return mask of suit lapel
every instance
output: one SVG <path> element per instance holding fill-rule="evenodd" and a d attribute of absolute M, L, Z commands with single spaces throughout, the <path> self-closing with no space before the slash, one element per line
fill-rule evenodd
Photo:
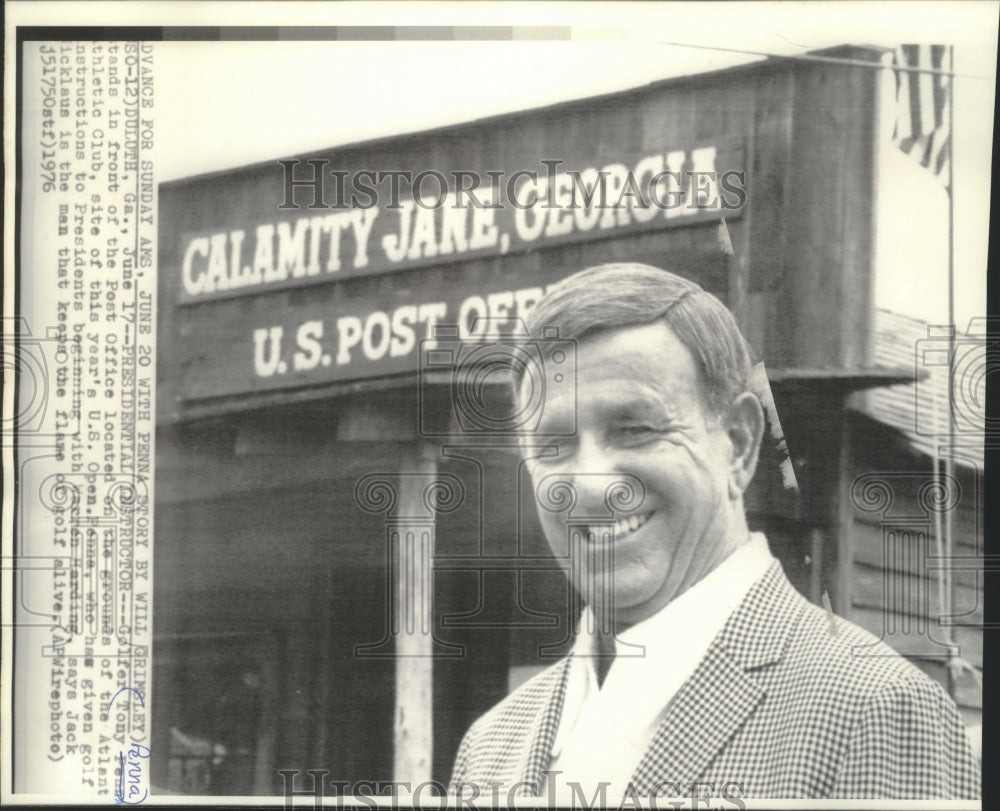
<path fill-rule="evenodd" d="M 553 668 L 551 688 L 538 696 L 540 700 L 532 710 L 536 717 L 531 734 L 528 739 L 530 743 L 521 777 L 522 784 L 515 795 L 524 797 L 536 796 L 541 793 L 542 775 L 549 768 L 552 749 L 561 717 L 571 657 L 567 657 Z"/>
<path fill-rule="evenodd" d="M 655 792 L 673 796 L 685 794 L 687 785 L 701 774 L 714 756 L 754 710 L 764 695 L 764 690 L 743 669 L 718 642 L 714 642 L 706 657 L 670 703 L 649 747 L 633 775 L 632 782 L 637 794 L 643 797 Z M 657 788 L 662 781 L 674 784 L 666 788 Z"/>
<path fill-rule="evenodd" d="M 756 584 L 713 642 L 701 663 L 671 701 L 649 747 L 633 774 L 632 783 L 638 796 L 647 796 L 653 792 L 685 794 L 689 783 L 699 778 L 715 756 L 730 740 L 764 698 L 765 692 L 752 673 L 754 669 L 781 660 L 792 624 L 792 615 L 803 600 L 786 579 L 779 563 L 775 561 L 769 570 Z"/>

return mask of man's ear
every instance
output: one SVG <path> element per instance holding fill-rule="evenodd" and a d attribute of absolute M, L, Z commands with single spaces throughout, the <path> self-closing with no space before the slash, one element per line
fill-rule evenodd
<path fill-rule="evenodd" d="M 754 476 L 764 429 L 764 418 L 762 406 L 757 396 L 750 392 L 744 392 L 731 403 L 724 417 L 724 425 L 731 444 L 729 488 L 729 497 L 734 500 L 742 496 Z"/>

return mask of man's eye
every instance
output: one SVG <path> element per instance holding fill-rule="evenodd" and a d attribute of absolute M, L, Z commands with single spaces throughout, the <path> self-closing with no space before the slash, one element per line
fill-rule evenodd
<path fill-rule="evenodd" d="M 536 446 L 533 455 L 535 461 L 542 464 L 548 464 L 565 457 L 568 452 L 568 443 L 565 439 L 560 441 L 554 441 L 541 446 Z"/>
<path fill-rule="evenodd" d="M 629 440 L 638 440 L 651 437 L 657 433 L 653 427 L 648 425 L 629 425 L 618 428 L 618 434 L 623 438 Z"/>

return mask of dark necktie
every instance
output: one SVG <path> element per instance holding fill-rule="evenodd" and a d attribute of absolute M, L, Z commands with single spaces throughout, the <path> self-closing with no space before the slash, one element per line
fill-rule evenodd
<path fill-rule="evenodd" d="M 596 637 L 596 643 L 595 670 L 599 687 L 602 686 L 614 660 L 616 650 L 613 636 L 609 635 L 598 634 Z"/>

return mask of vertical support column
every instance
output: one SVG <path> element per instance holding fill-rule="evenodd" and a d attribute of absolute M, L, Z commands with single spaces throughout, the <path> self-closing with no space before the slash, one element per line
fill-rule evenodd
<path fill-rule="evenodd" d="M 403 460 L 400 479 L 398 517 L 389 520 L 390 551 L 396 555 L 396 593 L 394 622 L 396 629 L 396 700 L 394 722 L 394 781 L 408 781 L 413 785 L 430 780 L 432 759 L 433 667 L 432 603 L 433 575 L 432 569 L 435 520 L 434 501 L 427 497 L 428 482 L 436 481 L 437 474 L 436 456 L 419 451 Z"/>
<path fill-rule="evenodd" d="M 386 633 L 378 642 L 354 645 L 355 657 L 392 657 L 395 663 L 394 758 L 393 780 L 413 785 L 430 781 L 432 765 L 432 733 L 433 659 L 440 656 L 461 656 L 463 648 L 436 640 L 433 631 L 433 564 L 436 515 L 456 510 L 464 501 L 465 491 L 461 481 L 452 474 L 439 472 L 436 447 L 416 443 L 401 446 L 398 470 L 393 473 L 371 473 L 358 480 L 355 489 L 355 500 L 359 507 L 367 512 L 384 516 L 386 552 Z"/>
<path fill-rule="evenodd" d="M 830 449 L 835 460 L 837 487 L 830 488 L 836 500 L 828 506 L 833 519 L 831 523 L 836 553 L 835 560 L 836 572 L 833 610 L 846 618 L 851 618 L 854 600 L 853 581 L 855 574 L 855 536 L 851 492 L 851 464 L 850 451 L 852 439 L 845 414 L 846 402 L 842 397 L 837 404 L 836 429 L 830 428 L 825 435 L 838 438 L 835 448 Z"/>

